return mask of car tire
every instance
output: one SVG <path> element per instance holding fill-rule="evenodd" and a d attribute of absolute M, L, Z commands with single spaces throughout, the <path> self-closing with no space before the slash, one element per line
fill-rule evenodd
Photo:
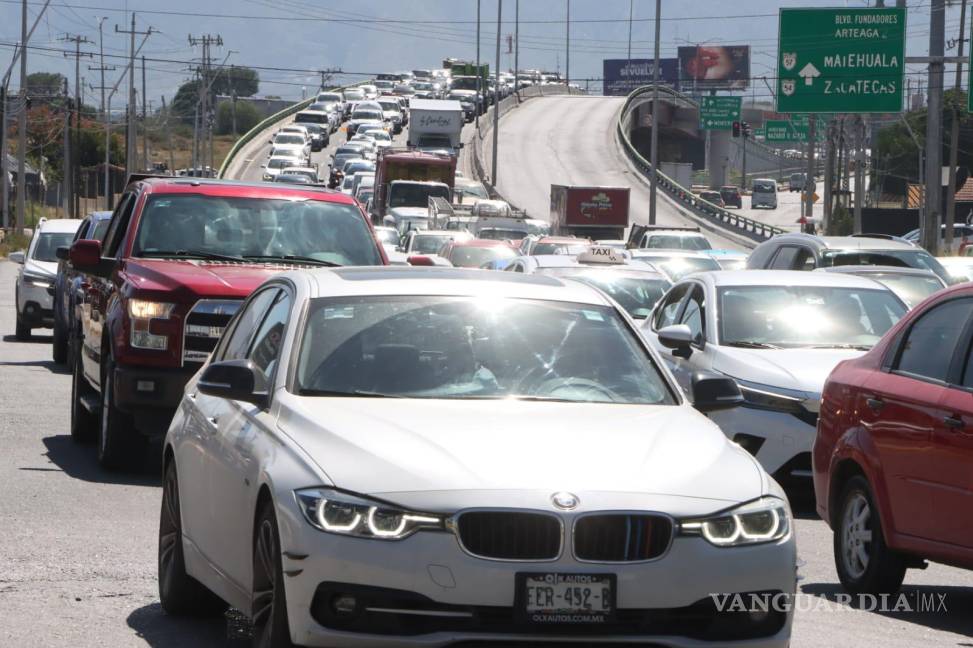
<path fill-rule="evenodd" d="M 22 319 L 18 312 L 16 316 L 15 335 L 16 340 L 21 341 L 29 341 L 31 338 L 31 329 Z"/>
<path fill-rule="evenodd" d="M 69 346 L 72 371 L 71 411 L 70 431 L 72 439 L 79 443 L 88 443 L 93 440 L 99 422 L 96 416 L 89 412 L 82 403 L 82 397 L 94 393 L 83 374 L 83 367 L 78 343 L 73 341 Z"/>
<path fill-rule="evenodd" d="M 904 579 L 906 568 L 906 562 L 903 556 L 887 547 L 882 530 L 880 515 L 867 480 L 861 476 L 854 476 L 843 486 L 838 501 L 837 516 L 833 525 L 834 558 L 839 579 L 846 590 L 854 594 L 890 594 L 898 591 Z"/>
<path fill-rule="evenodd" d="M 223 613 L 229 606 L 198 581 L 186 573 L 184 551 L 182 539 L 182 525 L 178 481 L 174 458 L 169 463 L 164 471 L 162 501 L 160 515 L 158 552 L 158 587 L 161 606 L 167 614 L 175 616 L 213 616 Z"/>
<path fill-rule="evenodd" d="M 102 396 L 101 417 L 98 428 L 97 456 L 99 465 L 105 470 L 116 470 L 124 466 L 131 450 L 135 433 L 133 420 L 130 414 L 117 409 L 114 380 L 115 361 L 109 356 L 103 365 L 101 392 Z"/>
<path fill-rule="evenodd" d="M 253 648 L 292 648 L 288 619 L 282 566 L 279 534 L 275 511 L 272 502 L 267 501 L 262 506 L 257 516 L 253 540 L 253 573 L 252 596 L 253 606 L 251 613 L 253 628 Z"/>
<path fill-rule="evenodd" d="M 59 317 L 55 314 L 53 329 L 52 356 L 53 361 L 58 364 L 65 364 L 68 357 L 68 346 L 67 335 Z"/>

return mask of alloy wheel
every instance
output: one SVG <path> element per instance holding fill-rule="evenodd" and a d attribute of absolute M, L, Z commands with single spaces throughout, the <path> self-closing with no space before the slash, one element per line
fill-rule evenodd
<path fill-rule="evenodd" d="M 854 578 L 861 578 L 865 573 L 869 565 L 872 539 L 871 522 L 871 511 L 869 503 L 864 494 L 860 492 L 855 492 L 849 498 L 845 507 L 840 533 L 842 534 L 842 560 L 847 573 Z"/>

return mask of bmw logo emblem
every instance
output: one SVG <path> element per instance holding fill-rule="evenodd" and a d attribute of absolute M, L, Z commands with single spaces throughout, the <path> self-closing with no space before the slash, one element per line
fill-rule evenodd
<path fill-rule="evenodd" d="M 551 497 L 551 501 L 556 508 L 563 510 L 574 510 L 579 504 L 579 498 L 574 494 L 567 492 L 556 492 Z"/>

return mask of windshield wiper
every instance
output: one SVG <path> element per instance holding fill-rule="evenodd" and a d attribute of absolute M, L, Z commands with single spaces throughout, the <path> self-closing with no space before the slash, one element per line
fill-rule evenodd
<path fill-rule="evenodd" d="M 364 390 L 341 391 L 331 390 L 301 389 L 299 393 L 305 396 L 323 396 L 346 397 L 384 398 L 407 398 L 404 396 L 375 392 Z"/>
<path fill-rule="evenodd" d="M 329 267 L 341 267 L 342 264 L 299 255 L 245 255 L 245 259 L 280 260 L 292 261 Z"/>
<path fill-rule="evenodd" d="M 782 347 L 767 343 L 751 341 L 734 341 L 732 342 L 726 342 L 722 345 L 724 346 L 753 349 L 781 349 Z"/>
<path fill-rule="evenodd" d="M 144 252 L 139 255 L 143 257 L 158 256 L 195 257 L 210 260 L 219 260 L 237 262 L 246 262 L 243 257 L 222 254 L 199 250 L 192 250 L 162 251 L 154 251 Z"/>
<path fill-rule="evenodd" d="M 840 344 L 826 344 L 824 345 L 816 345 L 809 347 L 813 349 L 841 349 L 862 350 L 866 351 L 871 349 L 872 347 L 868 345 Z"/>

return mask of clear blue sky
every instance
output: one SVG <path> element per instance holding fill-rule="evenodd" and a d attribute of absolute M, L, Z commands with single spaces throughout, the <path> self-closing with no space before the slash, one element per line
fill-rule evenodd
<path fill-rule="evenodd" d="M 445 56 L 474 58 L 476 51 L 475 30 L 476 0 L 185 0 L 53 0 L 31 42 L 33 46 L 63 50 L 68 45 L 58 40 L 67 33 L 80 34 L 96 42 L 82 48 L 97 54 L 98 18 L 105 16 L 105 54 L 118 57 L 128 52 L 127 36 L 113 32 L 116 24 L 127 29 L 126 11 L 136 10 L 138 30 L 150 26 L 161 31 L 150 38 L 143 51 L 152 60 L 148 61 L 148 95 L 155 105 L 163 94 L 170 100 L 179 84 L 190 77 L 187 63 L 200 53 L 186 42 L 188 35 L 221 34 L 225 46 L 213 51 L 217 63 L 232 49 L 229 63 L 313 71 L 328 67 L 368 73 L 437 66 Z M 752 75 L 775 75 L 778 7 L 787 6 L 868 6 L 863 0 L 663 0 L 662 55 L 674 55 L 677 45 L 704 42 L 753 45 Z M 600 77 L 603 58 L 625 58 L 627 49 L 629 0 L 571 0 L 571 78 Z M 566 0 L 520 0 L 521 67 L 564 70 Z M 318 77 L 308 72 L 261 70 L 261 93 L 300 98 L 302 86 L 315 89 Z M 652 49 L 654 1 L 634 0 L 633 57 L 650 57 Z M 12 53 L 11 45 L 19 40 L 20 0 L 0 0 L 0 62 L 5 70 Z M 925 55 L 928 47 L 929 0 L 909 0 L 909 55 Z M 57 51 L 31 51 L 28 61 L 31 71 L 56 71 L 68 74 L 73 86 L 74 62 Z M 491 61 L 495 58 L 497 0 L 482 0 L 481 57 Z M 512 35 L 515 0 L 504 0 L 502 36 Z M 947 39 L 957 37 L 959 6 L 950 9 L 947 18 Z M 425 24 L 399 22 L 341 23 L 342 18 L 419 21 Z M 85 69 L 98 61 L 82 60 L 82 75 L 97 86 L 97 73 Z M 29 12 L 35 16 L 43 2 L 29 0 Z M 126 61 L 112 57 L 105 61 L 121 68 Z M 757 98 L 768 95 L 762 84 L 756 90 Z M 512 58 L 503 53 L 502 66 L 512 65 Z M 194 16 L 197 11 L 225 16 Z M 118 72 L 108 72 L 109 85 Z M 15 72 L 12 88 L 16 88 L 19 77 Z"/>

